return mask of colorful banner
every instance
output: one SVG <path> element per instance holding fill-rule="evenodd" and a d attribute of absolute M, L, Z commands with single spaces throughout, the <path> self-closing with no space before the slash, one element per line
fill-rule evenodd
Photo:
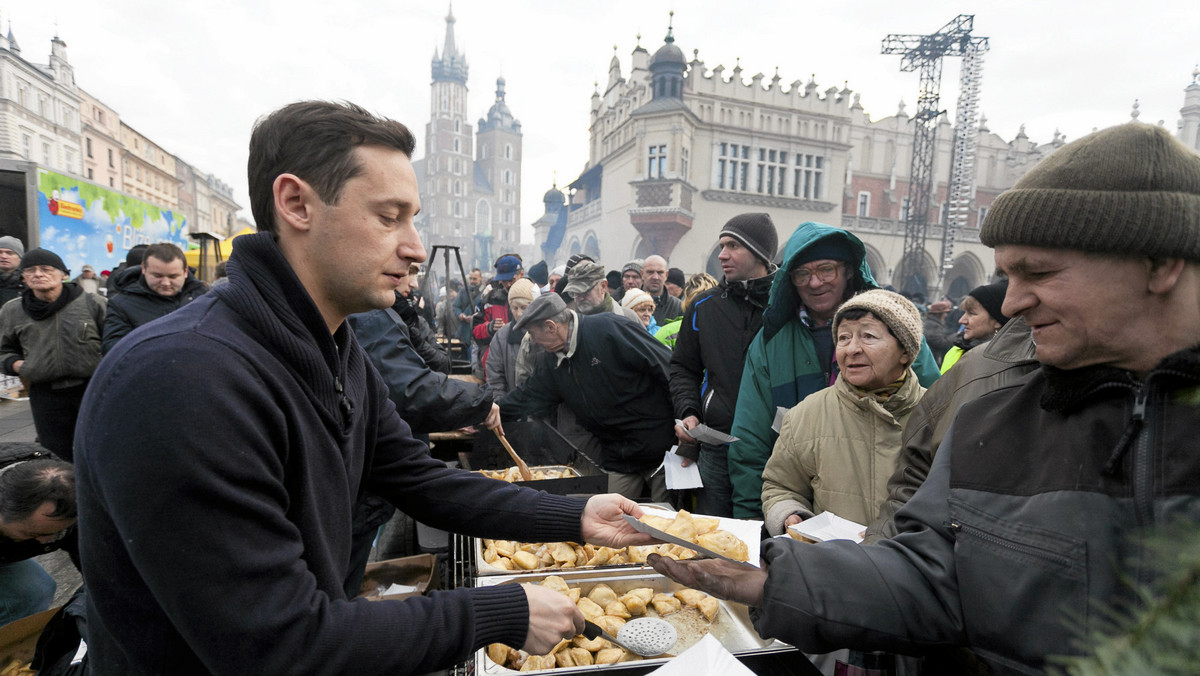
<path fill-rule="evenodd" d="M 114 268 L 123 261 L 128 250 L 139 243 L 170 242 L 186 250 L 188 243 L 186 221 L 183 215 L 77 178 L 38 169 L 38 218 L 41 247 L 57 253 L 64 261 L 74 278 L 85 264 L 91 264 L 98 273 L 102 270 Z"/>

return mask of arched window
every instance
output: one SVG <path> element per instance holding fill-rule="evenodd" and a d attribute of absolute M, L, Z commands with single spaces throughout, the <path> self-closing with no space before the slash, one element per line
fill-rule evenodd
<path fill-rule="evenodd" d="M 461 140 L 456 138 L 455 140 L 454 138 L 454 151 L 457 152 L 461 152 Z"/>
<path fill-rule="evenodd" d="M 505 144 L 504 155 L 505 159 L 512 159 L 512 144 Z"/>

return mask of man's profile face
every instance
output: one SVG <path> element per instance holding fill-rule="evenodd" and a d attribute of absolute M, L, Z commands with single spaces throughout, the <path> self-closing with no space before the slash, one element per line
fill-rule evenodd
<path fill-rule="evenodd" d="M 607 294 L 607 281 L 601 280 L 585 293 L 575 298 L 576 310 L 581 313 L 586 314 L 602 305 Z"/>
<path fill-rule="evenodd" d="M 468 280 L 469 284 L 473 286 L 479 286 L 482 282 L 482 273 L 479 271 L 471 271 L 468 276 Z"/>
<path fill-rule="evenodd" d="M 642 276 L 642 288 L 653 296 L 657 297 L 661 295 L 665 285 L 668 272 L 666 262 L 657 256 L 653 256 L 647 259 L 643 267 Z"/>
<path fill-rule="evenodd" d="M 20 263 L 21 257 L 13 250 L 5 248 L 0 248 L 0 271 L 5 272 L 13 271 Z"/>
<path fill-rule="evenodd" d="M 567 339 L 567 325 L 547 320 L 538 325 L 529 327 L 529 335 L 531 340 L 549 352 L 558 352 L 566 349 Z"/>
<path fill-rule="evenodd" d="M 762 264 L 758 258 L 737 239 L 728 236 L 724 236 L 719 239 L 720 252 L 718 257 L 725 279 L 729 282 L 737 282 L 753 278 Z"/>
<path fill-rule="evenodd" d="M 173 297 L 179 293 L 187 278 L 186 262 L 180 258 L 169 261 L 164 261 L 155 256 L 148 256 L 142 262 L 142 274 L 148 287 L 160 296 Z"/>
<path fill-rule="evenodd" d="M 636 288 L 641 288 L 642 280 L 641 274 L 635 270 L 628 270 L 623 273 L 622 278 L 622 282 L 624 290 L 630 290 Z"/>
<path fill-rule="evenodd" d="M 19 521 L 6 522 L 0 521 L 0 534 L 12 541 L 21 541 L 36 540 L 43 543 L 53 542 L 66 529 L 75 523 L 75 518 L 66 519 L 50 516 L 56 507 L 53 502 L 43 502 L 34 513 L 27 518 Z"/>
<path fill-rule="evenodd" d="M 1030 328 L 1038 362 L 1063 369 L 1102 364 L 1123 368 L 1143 355 L 1148 337 L 1132 327 L 1142 325 L 1130 319 L 1145 311 L 1149 297 L 1147 285 L 1151 262 L 1146 257 L 1106 256 L 1069 250 L 1010 245 L 995 247 L 996 268 L 1010 279 L 1002 311 L 1008 317 L 1021 316 Z"/>
<path fill-rule="evenodd" d="M 402 151 L 380 146 L 360 146 L 353 151 L 361 172 L 346 182 L 336 205 L 326 204 L 313 194 L 313 207 L 306 233 L 297 239 L 297 257 L 303 260 L 292 262 L 306 288 L 327 320 L 338 324 L 350 314 L 389 307 L 395 302 L 395 292 L 405 284 L 410 266 L 427 258 L 413 222 L 420 207 L 416 178 L 410 160 Z"/>

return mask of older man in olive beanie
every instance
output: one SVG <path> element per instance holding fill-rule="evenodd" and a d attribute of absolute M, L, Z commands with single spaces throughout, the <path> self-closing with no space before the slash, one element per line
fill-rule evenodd
<path fill-rule="evenodd" d="M 1041 368 L 1022 379 L 962 405 L 934 460 L 926 482 L 896 517 L 897 537 L 871 547 L 838 542 L 815 546 L 774 539 L 762 547 L 762 569 L 651 561 L 659 571 L 752 605 L 755 625 L 762 637 L 779 637 L 808 652 L 841 647 L 912 652 L 929 645 L 966 645 L 995 673 L 1034 673 L 1048 668 L 1050 656 L 1089 654 L 1096 633 L 1143 607 L 1159 588 L 1162 571 L 1146 540 L 1152 531 L 1171 528 L 1195 529 L 1200 521 L 1200 398 L 1200 157 L 1157 126 L 1131 123 L 1097 132 L 1059 148 L 995 201 L 981 232 L 982 241 L 995 248 L 996 267 L 1010 280 L 1002 312 L 1029 325 Z"/>

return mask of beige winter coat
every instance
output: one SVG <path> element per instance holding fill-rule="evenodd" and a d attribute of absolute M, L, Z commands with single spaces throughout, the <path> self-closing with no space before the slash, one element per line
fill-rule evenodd
<path fill-rule="evenodd" d="M 810 395 L 785 415 L 779 437 L 764 470 L 762 500 L 767 529 L 773 535 L 783 533 L 785 519 L 793 513 L 808 518 L 825 511 L 862 524 L 872 523 L 882 502 L 887 498 L 887 483 L 898 465 L 903 425 L 925 391 L 910 368 L 899 391 L 883 403 L 870 396 L 861 396 L 839 375 L 833 386 Z"/>

